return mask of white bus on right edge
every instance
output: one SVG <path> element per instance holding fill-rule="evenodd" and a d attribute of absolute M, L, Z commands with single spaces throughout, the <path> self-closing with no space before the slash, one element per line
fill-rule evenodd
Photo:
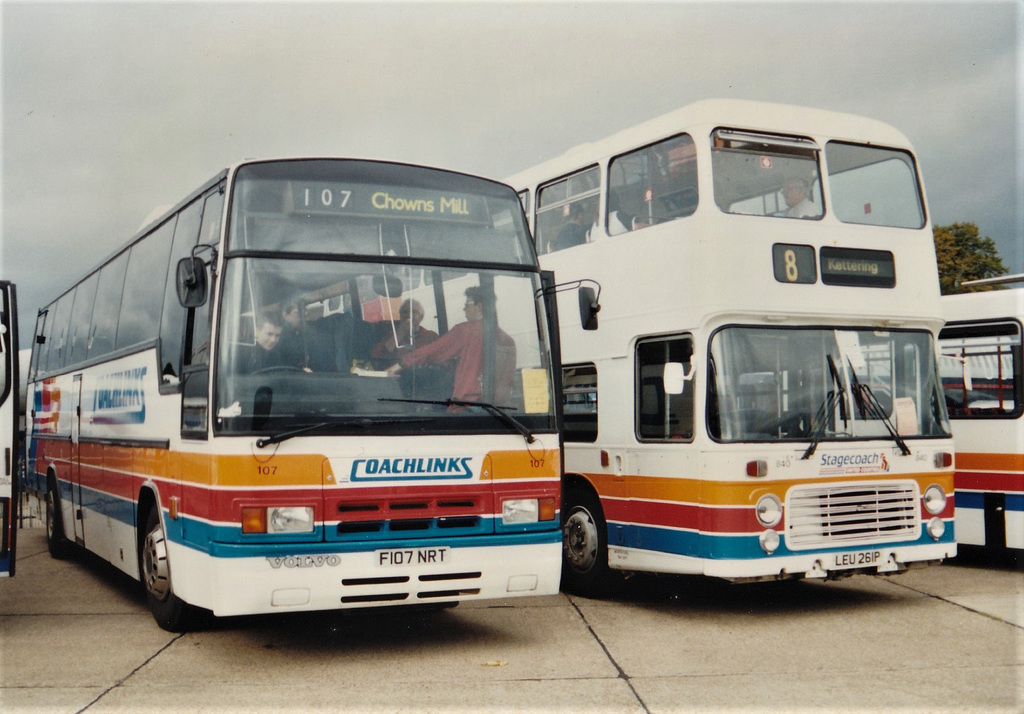
<path fill-rule="evenodd" d="M 568 290 L 559 294 L 564 407 L 563 586 L 581 592 L 601 590 L 612 570 L 700 574 L 737 581 L 891 573 L 954 556 L 952 440 L 937 365 L 936 337 L 943 323 L 934 242 L 918 168 L 907 138 L 885 123 L 847 114 L 757 102 L 710 100 L 693 104 L 575 149 L 508 179 L 526 208 L 542 265 L 562 285 L 580 281 L 594 290 L 599 312 Z"/>
<path fill-rule="evenodd" d="M 1024 549 L 1024 375 L 1022 360 L 1022 321 L 1024 317 L 1024 287 L 946 296 L 942 298 L 948 322 L 940 334 L 940 371 L 955 441 L 956 535 L 958 543 L 1000 549 L 1007 548 Z"/>

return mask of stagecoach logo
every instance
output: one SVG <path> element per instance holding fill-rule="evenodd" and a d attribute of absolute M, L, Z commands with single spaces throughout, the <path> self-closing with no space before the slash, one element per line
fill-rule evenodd
<path fill-rule="evenodd" d="M 98 379 L 93 395 L 92 422 L 103 424 L 140 424 L 145 422 L 145 405 L 143 381 L 147 371 L 147 367 L 139 367 L 103 376 Z"/>
<path fill-rule="evenodd" d="M 341 559 L 339 555 L 335 554 L 328 555 L 316 555 L 276 557 L 268 557 L 267 560 L 274 569 L 286 568 L 290 569 L 299 568 L 317 568 L 326 566 L 335 567 L 341 565 Z"/>
<path fill-rule="evenodd" d="M 468 479 L 473 477 L 472 457 L 397 457 L 399 458 L 365 459 L 356 459 L 353 463 L 350 477 L 352 481 L 403 479 Z"/>
<path fill-rule="evenodd" d="M 819 466 L 821 475 L 838 475 L 889 472 L 889 463 L 884 453 L 876 452 L 877 453 L 844 454 L 838 455 L 825 453 L 821 457 Z"/>

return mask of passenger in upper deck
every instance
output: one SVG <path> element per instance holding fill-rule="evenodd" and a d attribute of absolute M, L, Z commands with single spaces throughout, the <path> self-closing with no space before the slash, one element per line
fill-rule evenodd
<path fill-rule="evenodd" d="M 554 245 L 551 250 L 559 250 L 587 243 L 588 230 L 581 202 L 569 204 L 569 219 L 558 232 Z"/>
<path fill-rule="evenodd" d="M 782 193 L 787 205 L 787 209 L 783 215 L 787 217 L 806 218 L 817 218 L 820 214 L 820 210 L 809 198 L 811 187 L 810 181 L 797 177 L 790 177 L 784 181 Z"/>

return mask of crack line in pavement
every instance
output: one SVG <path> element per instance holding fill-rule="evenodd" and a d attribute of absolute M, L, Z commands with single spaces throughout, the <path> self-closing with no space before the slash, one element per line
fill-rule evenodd
<path fill-rule="evenodd" d="M 186 633 L 181 633 L 174 637 L 136 667 L 124 677 L 116 682 L 111 686 L 107 688 L 100 694 L 75 714 L 81 714 L 89 709 L 108 694 L 121 686 L 144 667 L 151 662 L 173 644 L 182 638 Z"/>
<path fill-rule="evenodd" d="M 574 609 L 578 614 L 589 632 L 601 648 L 618 673 L 618 677 L 624 681 L 633 695 L 647 714 L 651 712 L 633 685 L 631 679 L 627 673 L 623 670 L 600 637 L 596 633 L 587 618 L 577 605 L 573 598 L 567 598 Z"/>
<path fill-rule="evenodd" d="M 1018 624 L 999 616 L 976 609 L 949 599 L 943 596 L 927 592 L 918 588 L 899 582 L 892 581 L 894 585 L 907 589 L 925 596 L 940 601 L 993 620 L 1020 629 L 1024 629 L 1024 626 Z"/>

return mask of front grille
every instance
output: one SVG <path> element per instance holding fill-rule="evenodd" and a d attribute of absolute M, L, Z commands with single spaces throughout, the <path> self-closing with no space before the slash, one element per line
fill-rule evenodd
<path fill-rule="evenodd" d="M 334 539 L 359 541 L 409 537 L 432 537 L 481 534 L 492 530 L 491 521 L 484 516 L 490 511 L 490 498 L 476 497 L 429 497 L 360 498 L 356 495 L 349 495 L 338 500 L 335 506 L 338 518 Z"/>
<path fill-rule="evenodd" d="M 917 484 L 913 481 L 870 484 L 840 484 L 793 487 L 787 496 L 786 513 L 786 543 L 792 551 L 819 547 L 835 547 L 861 545 L 916 539 L 919 535 L 918 498 Z"/>

